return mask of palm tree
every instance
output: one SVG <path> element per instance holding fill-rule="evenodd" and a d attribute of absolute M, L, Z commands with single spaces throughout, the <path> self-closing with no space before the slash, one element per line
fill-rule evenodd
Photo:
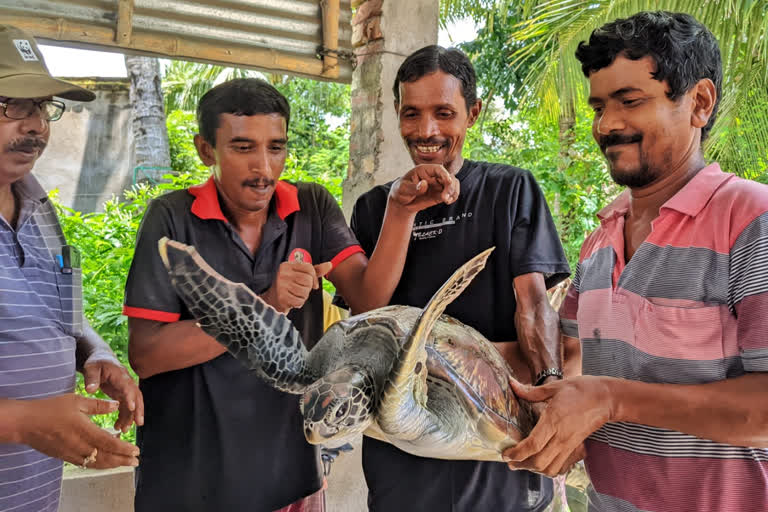
<path fill-rule="evenodd" d="M 530 68 L 522 88 L 521 106 L 560 123 L 562 133 L 567 134 L 572 122 L 573 104 L 584 101 L 587 83 L 573 54 L 579 42 L 588 39 L 592 30 L 614 19 L 629 16 L 643 10 L 663 10 L 689 13 L 709 28 L 720 42 L 724 73 L 723 96 L 717 121 L 704 147 L 708 156 L 719 161 L 725 169 L 753 178 L 763 175 L 768 159 L 768 17 L 768 2 L 760 0 L 527 0 L 521 3 L 510 0 L 443 0 L 442 11 L 445 19 L 468 15 L 491 24 L 503 13 L 525 21 L 518 23 L 510 38 L 514 49 L 508 57 L 511 66 L 525 61 Z"/>
<path fill-rule="evenodd" d="M 134 182 L 146 178 L 153 182 L 158 181 L 162 176 L 170 171 L 170 162 L 168 136 L 165 121 L 159 64 L 156 58 L 132 55 L 125 55 L 125 62 L 130 84 L 130 100 L 132 107 L 132 118 L 134 141 Z"/>
<path fill-rule="evenodd" d="M 224 67 L 195 62 L 174 60 L 168 62 L 164 69 L 163 82 L 163 88 L 166 113 L 176 110 L 195 111 L 199 100 L 204 93 L 217 84 L 236 78 L 257 77 L 264 77 L 261 73 L 251 70 L 240 68 Z"/>

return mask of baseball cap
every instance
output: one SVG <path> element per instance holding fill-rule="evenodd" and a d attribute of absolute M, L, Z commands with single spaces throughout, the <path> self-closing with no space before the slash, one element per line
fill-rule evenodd
<path fill-rule="evenodd" d="M 84 88 L 52 77 L 45 64 L 41 53 L 32 35 L 18 28 L 6 25 L 0 25 L 0 96 L 12 98 L 34 98 L 54 96 L 77 101 L 91 101 L 96 98 L 94 93 Z"/>

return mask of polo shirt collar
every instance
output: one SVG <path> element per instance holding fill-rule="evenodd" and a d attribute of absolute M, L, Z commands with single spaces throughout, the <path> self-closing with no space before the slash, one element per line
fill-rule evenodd
<path fill-rule="evenodd" d="M 702 169 L 680 190 L 663 205 L 661 209 L 672 209 L 692 217 L 698 215 L 708 202 L 717 189 L 733 175 L 723 172 L 718 163 L 712 163 Z M 627 188 L 612 202 L 597 214 L 598 218 L 603 222 L 625 215 L 629 208 L 630 192 Z"/>
<path fill-rule="evenodd" d="M 733 176 L 723 172 L 718 163 L 712 163 L 702 169 L 679 191 L 662 206 L 662 209 L 666 208 L 675 210 L 694 218 L 707 204 L 715 192 L 722 184 Z"/>
<path fill-rule="evenodd" d="M 201 219 L 209 219 L 220 220 L 224 222 L 228 222 L 223 213 L 220 205 L 215 181 L 212 175 L 205 183 L 190 187 L 188 191 L 195 199 L 192 204 L 191 208 L 191 212 Z M 297 187 L 281 180 L 276 183 L 273 199 L 275 203 L 275 210 L 280 219 L 284 221 L 287 216 L 300 210 Z"/>
<path fill-rule="evenodd" d="M 13 184 L 14 191 L 17 195 L 17 197 L 23 201 L 33 201 L 37 203 L 41 203 L 47 201 L 47 194 L 38 181 L 30 172 Z"/>

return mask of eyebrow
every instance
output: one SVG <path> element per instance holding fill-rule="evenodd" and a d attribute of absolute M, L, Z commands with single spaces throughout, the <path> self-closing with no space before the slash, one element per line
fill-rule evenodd
<path fill-rule="evenodd" d="M 444 103 L 442 104 L 434 105 L 430 105 L 427 109 L 445 109 L 454 110 L 457 108 L 453 105 L 448 103 Z M 420 110 L 422 109 L 414 105 L 406 104 L 401 104 L 398 110 L 401 111 L 409 109 Z"/>
<path fill-rule="evenodd" d="M 256 142 L 252 139 L 245 137 L 234 137 L 227 142 L 231 144 L 234 143 L 248 143 L 252 144 Z M 274 143 L 287 144 L 287 138 L 280 138 L 278 139 L 274 139 L 269 142 Z"/>
<path fill-rule="evenodd" d="M 611 98 L 617 98 L 633 92 L 644 92 L 642 89 L 634 87 L 624 87 L 613 92 L 608 96 Z M 588 104 L 591 105 L 602 102 L 602 99 L 592 96 L 588 97 Z"/>

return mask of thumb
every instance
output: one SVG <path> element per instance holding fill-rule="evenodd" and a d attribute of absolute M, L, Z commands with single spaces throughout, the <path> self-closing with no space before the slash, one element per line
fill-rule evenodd
<path fill-rule="evenodd" d="M 101 365 L 97 363 L 92 364 L 86 364 L 83 369 L 84 380 L 85 388 L 88 393 L 95 393 L 99 389 L 101 381 Z"/>
<path fill-rule="evenodd" d="M 113 412 L 117 410 L 119 405 L 119 401 L 110 400 L 106 400 L 80 396 L 79 399 L 79 407 L 80 411 L 86 414 L 91 415 L 105 414 Z"/>
<path fill-rule="evenodd" d="M 538 402 L 546 400 L 554 395 L 554 390 L 546 385 L 536 387 L 522 384 L 513 378 L 509 378 L 509 383 L 514 394 L 518 397 L 531 402 Z"/>
<path fill-rule="evenodd" d="M 318 278 L 324 277 L 326 274 L 332 270 L 333 266 L 332 262 L 325 262 L 313 266 L 316 274 Z"/>

